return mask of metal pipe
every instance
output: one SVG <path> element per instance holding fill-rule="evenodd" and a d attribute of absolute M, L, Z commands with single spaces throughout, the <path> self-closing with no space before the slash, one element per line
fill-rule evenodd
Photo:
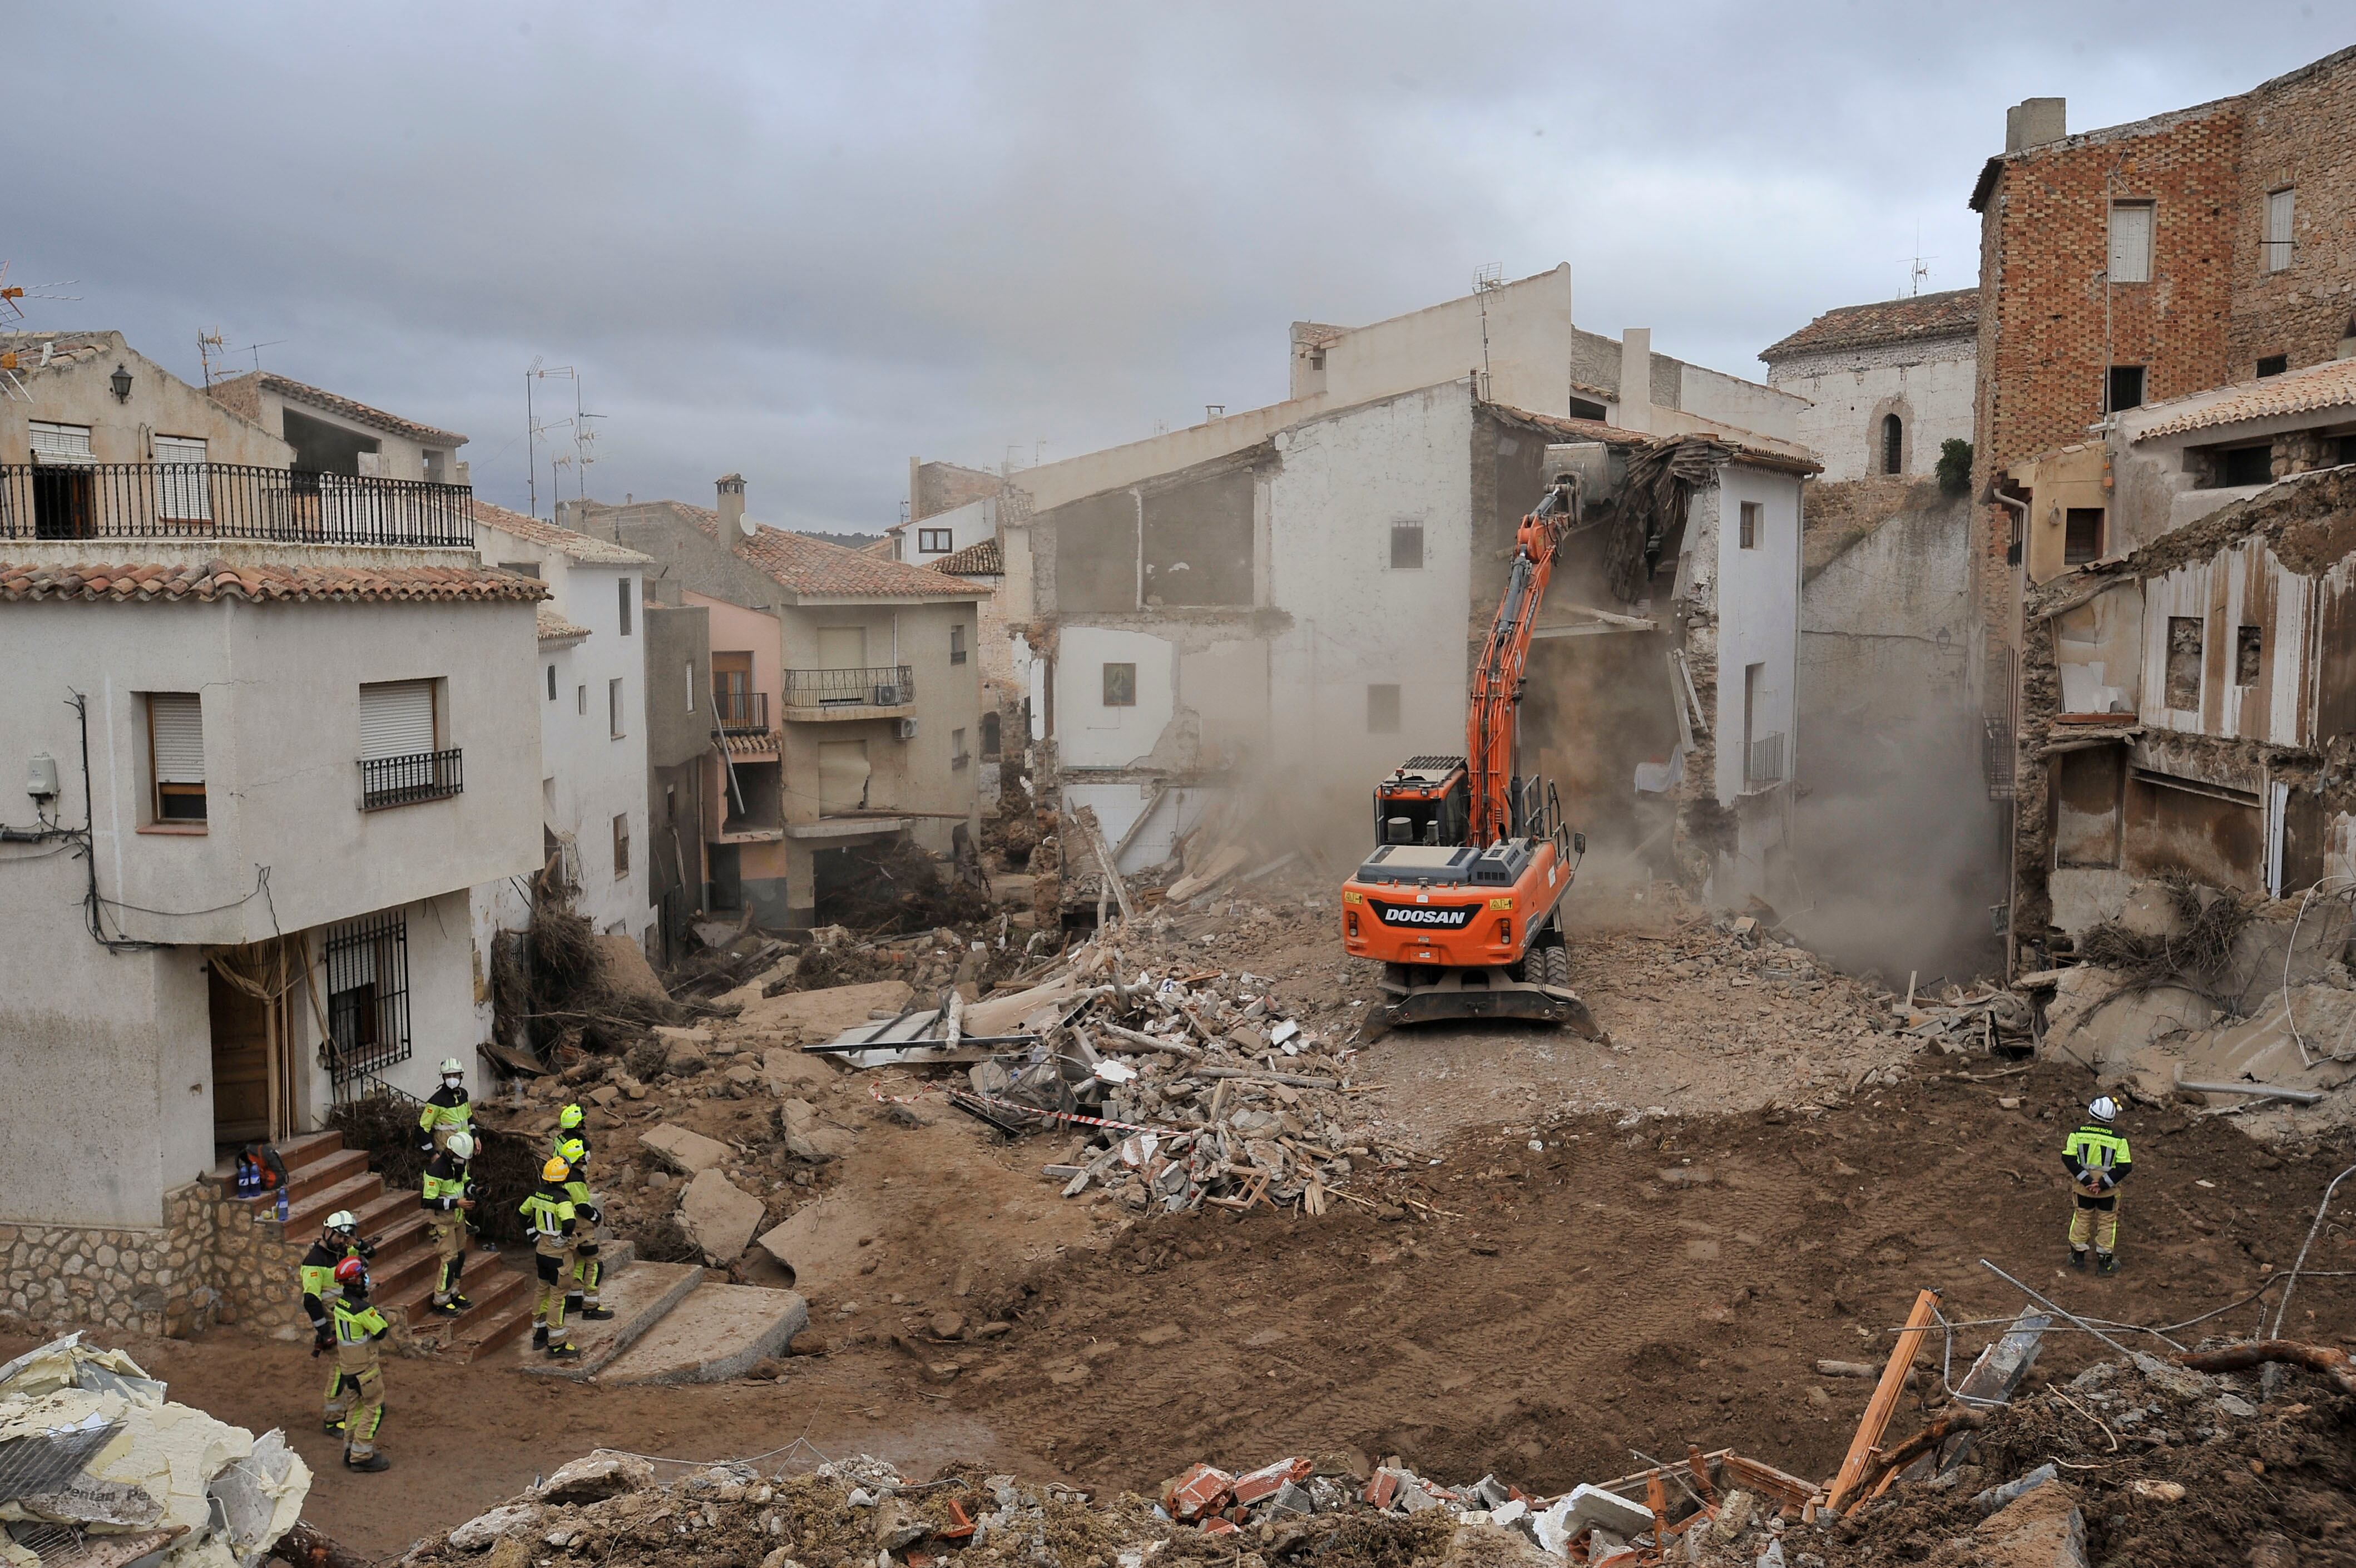
<path fill-rule="evenodd" d="M 2073 1315 L 2003 1271 L 1983 1257 L 1979 1262 L 1982 1266 L 2039 1304 L 2057 1313 L 2083 1330 L 2091 1334 L 2131 1359 L 2136 1352 L 2106 1335 L 2084 1319 Z"/>

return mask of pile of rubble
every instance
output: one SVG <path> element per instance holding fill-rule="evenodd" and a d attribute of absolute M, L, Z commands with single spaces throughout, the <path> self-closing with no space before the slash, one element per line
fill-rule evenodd
<path fill-rule="evenodd" d="M 1368 1087 L 1352 1079 L 1351 1050 L 1281 1009 L 1269 977 L 1215 969 L 1130 968 L 1114 931 L 1080 948 L 1051 976 L 1011 995 L 973 1004 L 953 991 L 940 1003 L 804 1047 L 856 1067 L 965 1065 L 968 1085 L 946 1090 L 947 1102 L 1009 1136 L 1042 1130 L 1073 1130 L 1073 1144 L 1044 1171 L 1075 1198 L 1097 1187 L 1132 1207 L 1176 1213 L 1210 1206 L 1238 1210 L 1262 1205 L 1323 1214 L 1332 1199 L 1394 1208 L 1380 1193 L 1382 1174 L 1409 1169 L 1411 1155 L 1381 1139 L 1353 1100 Z"/>
<path fill-rule="evenodd" d="M 166 1389 L 122 1352 L 85 1346 L 75 1333 L 0 1365 L 0 1563 L 29 1568 L 37 1563 L 140 1564 L 140 1568 L 250 1568 L 297 1528 L 312 1474 L 275 1430 L 260 1438 L 166 1398 Z"/>

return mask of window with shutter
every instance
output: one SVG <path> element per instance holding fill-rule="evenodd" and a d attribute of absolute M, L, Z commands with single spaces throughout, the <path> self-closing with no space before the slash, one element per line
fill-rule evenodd
<path fill-rule="evenodd" d="M 156 693 L 146 695 L 150 748 L 150 772 L 153 782 L 152 820 L 160 823 L 203 823 L 207 818 L 202 716 L 199 696 L 195 693 Z"/>
<path fill-rule="evenodd" d="M 158 515 L 164 519 L 186 521 L 210 521 L 209 474 L 207 467 L 207 443 L 204 439 L 160 435 L 152 438 L 156 469 Z"/>
<path fill-rule="evenodd" d="M 2286 188 L 2268 193 L 2265 199 L 2263 257 L 2265 272 L 2287 270 L 2293 260 L 2293 226 L 2295 190 Z"/>
<path fill-rule="evenodd" d="M 29 420 L 28 426 L 30 446 L 35 461 L 41 463 L 94 463 L 91 427 Z"/>
<path fill-rule="evenodd" d="M 2108 270 L 2109 281 L 2114 284 L 2147 283 L 2151 275 L 2152 242 L 2154 206 L 2148 202 L 2117 202 L 2110 208 Z"/>
<path fill-rule="evenodd" d="M 371 761 L 431 753 L 436 750 L 434 685 L 432 680 L 367 684 L 360 686 L 362 760 Z"/>

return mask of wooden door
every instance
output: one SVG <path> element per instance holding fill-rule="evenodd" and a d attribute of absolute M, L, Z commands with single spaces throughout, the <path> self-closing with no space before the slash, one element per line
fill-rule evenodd
<path fill-rule="evenodd" d="M 225 980 L 208 967 L 212 1076 L 217 1143 L 225 1144 L 267 1138 L 271 1133 L 268 1004 Z"/>

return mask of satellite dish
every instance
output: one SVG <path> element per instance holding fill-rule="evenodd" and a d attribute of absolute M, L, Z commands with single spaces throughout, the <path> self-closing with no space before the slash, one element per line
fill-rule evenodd
<path fill-rule="evenodd" d="M 740 530 L 746 538 L 750 539 L 756 536 L 758 525 L 752 520 L 748 518 L 739 518 L 739 524 Z"/>

